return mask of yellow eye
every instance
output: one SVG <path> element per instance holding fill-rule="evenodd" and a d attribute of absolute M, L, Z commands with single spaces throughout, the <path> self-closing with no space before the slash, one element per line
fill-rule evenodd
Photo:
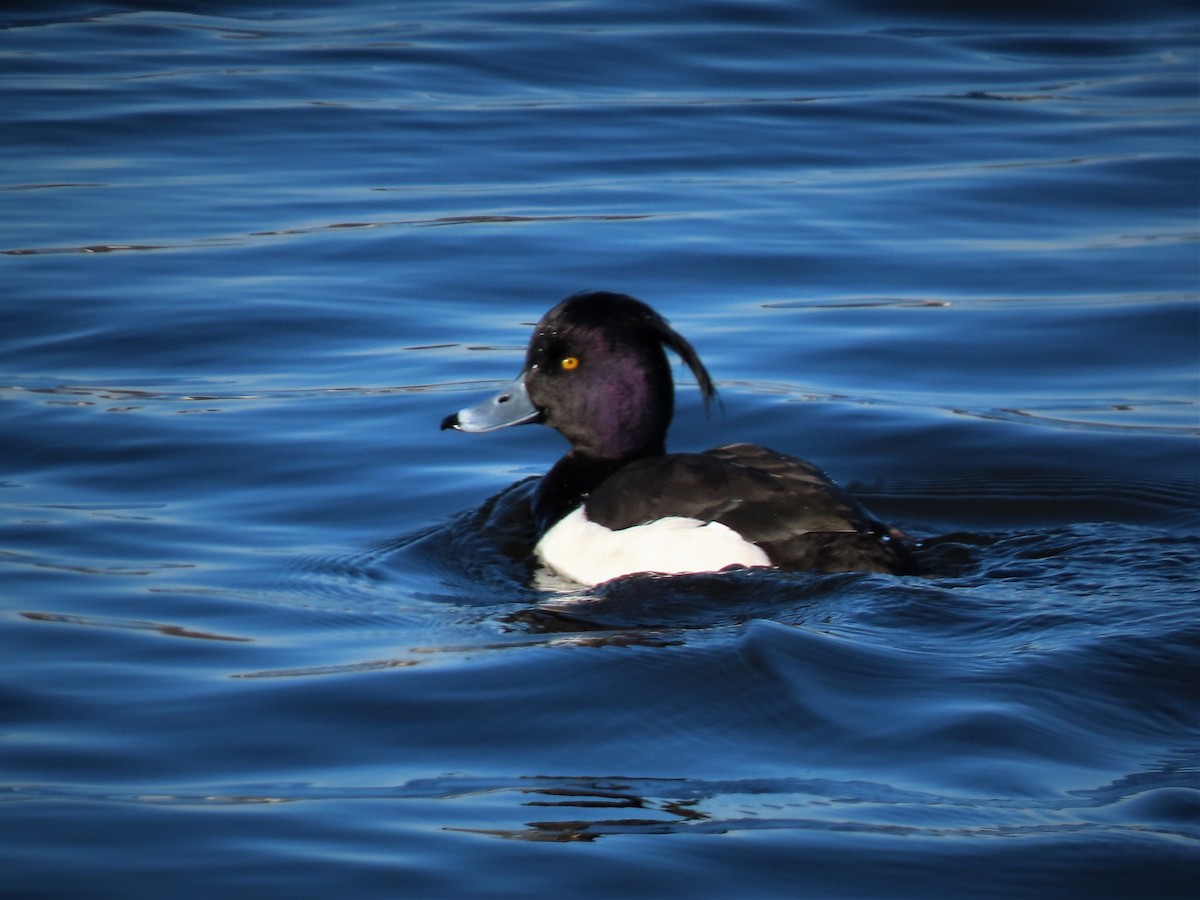
<path fill-rule="evenodd" d="M 580 364 L 580 362 L 578 358 L 572 356 L 564 358 L 561 362 L 561 366 L 564 371 L 572 371 L 578 368 Z"/>

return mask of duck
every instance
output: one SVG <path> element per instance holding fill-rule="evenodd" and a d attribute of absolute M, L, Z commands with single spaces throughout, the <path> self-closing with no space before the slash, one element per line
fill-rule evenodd
<path fill-rule="evenodd" d="M 906 534 L 881 523 L 813 463 L 750 443 L 734 443 L 699 452 L 667 452 L 666 441 L 674 410 L 675 389 L 666 348 L 678 355 L 695 377 L 707 410 L 717 395 L 713 380 L 692 345 L 649 305 L 627 293 L 593 290 L 572 294 L 546 313 L 533 329 L 521 373 L 492 397 L 444 417 L 440 429 L 477 434 L 537 422 L 558 431 L 571 447 L 540 480 L 529 504 L 537 538 L 533 553 L 544 567 L 573 583 L 590 587 L 633 574 L 678 575 L 766 567 L 797 571 L 912 574 L 915 566 Z"/>

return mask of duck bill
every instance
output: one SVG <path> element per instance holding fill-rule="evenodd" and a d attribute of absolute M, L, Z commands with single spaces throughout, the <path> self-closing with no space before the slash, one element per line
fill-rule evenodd
<path fill-rule="evenodd" d="M 498 393 L 479 404 L 465 408 L 446 417 L 441 424 L 441 429 L 452 429 L 472 433 L 487 432 L 511 426 L 539 421 L 542 413 L 530 400 L 525 384 L 525 372 Z"/>

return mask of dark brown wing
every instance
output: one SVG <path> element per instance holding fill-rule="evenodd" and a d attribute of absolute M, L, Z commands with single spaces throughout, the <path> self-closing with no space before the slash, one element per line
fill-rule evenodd
<path fill-rule="evenodd" d="M 734 444 L 697 454 L 673 454 L 632 462 L 602 483 L 585 501 L 588 519 L 615 530 L 642 524 L 670 515 L 723 523 L 762 548 L 777 566 L 803 570 L 904 572 L 911 569 L 910 556 L 886 527 L 872 518 L 863 508 L 811 463 L 754 445 Z"/>

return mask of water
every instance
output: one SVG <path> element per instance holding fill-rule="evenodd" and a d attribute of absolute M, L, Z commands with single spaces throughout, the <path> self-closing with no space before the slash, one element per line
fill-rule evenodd
<path fill-rule="evenodd" d="M 0 892 L 8 896 L 671 896 L 1187 896 L 1200 875 L 1200 488 L 1198 16 L 1185 4 L 946 5 L 727 3 L 397 3 L 359 1 L 318 9 L 304 5 L 36 3 L 0 13 L 0 462 Z M 438 432 L 440 418 L 515 375 L 530 324 L 563 295 L 586 287 L 630 291 L 656 306 L 698 347 L 724 398 L 710 417 L 681 367 L 675 449 L 748 439 L 816 460 L 884 517 L 922 539 L 928 578 L 762 572 L 619 582 L 582 595 L 539 586 L 518 557 L 523 499 L 564 445 L 544 428 L 476 436 Z"/>

